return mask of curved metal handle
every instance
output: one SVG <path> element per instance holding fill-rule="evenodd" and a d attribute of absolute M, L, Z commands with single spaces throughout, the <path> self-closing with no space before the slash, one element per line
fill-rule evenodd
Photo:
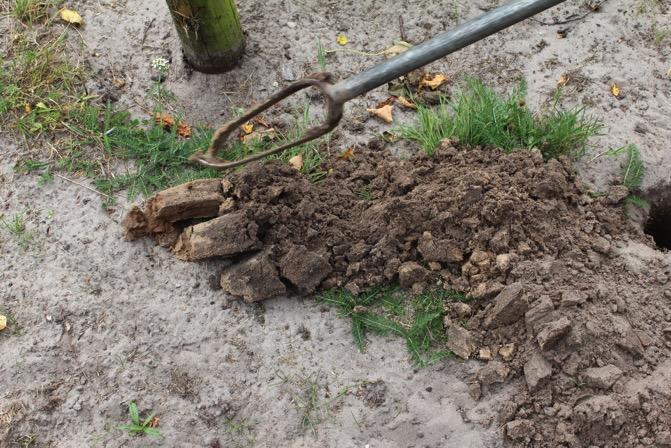
<path fill-rule="evenodd" d="M 331 74 L 323 72 L 315 74 L 291 84 L 284 89 L 276 93 L 263 103 L 247 111 L 240 117 L 225 124 L 215 132 L 210 146 L 207 151 L 193 154 L 189 159 L 203 165 L 219 169 L 228 169 L 255 161 L 318 138 L 326 134 L 336 127 L 342 117 L 343 106 L 344 102 L 337 100 L 334 93 Z M 303 137 L 275 148 L 255 154 L 240 160 L 228 161 L 217 157 L 217 153 L 223 149 L 224 144 L 232 132 L 255 116 L 295 93 L 309 87 L 316 87 L 325 95 L 327 102 L 327 116 L 324 123 L 309 129 Z"/>

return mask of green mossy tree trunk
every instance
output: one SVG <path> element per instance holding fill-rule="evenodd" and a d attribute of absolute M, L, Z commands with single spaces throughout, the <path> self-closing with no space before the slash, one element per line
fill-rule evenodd
<path fill-rule="evenodd" d="M 228 70 L 235 66 L 244 50 L 244 38 L 234 0 L 166 0 L 181 40 L 186 59 L 196 70 L 207 73 L 220 73 Z"/>

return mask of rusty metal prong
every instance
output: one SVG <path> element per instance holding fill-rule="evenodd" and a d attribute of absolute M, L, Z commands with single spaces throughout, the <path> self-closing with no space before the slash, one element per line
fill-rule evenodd
<path fill-rule="evenodd" d="M 330 81 L 332 76 L 328 73 L 318 73 L 310 77 L 299 80 L 273 95 L 267 101 L 247 111 L 240 117 L 226 123 L 215 131 L 211 144 L 207 151 L 193 154 L 189 159 L 205 166 L 221 169 L 233 168 L 283 151 L 287 149 L 321 137 L 336 127 L 342 117 L 343 103 L 336 99 Z M 293 94 L 308 87 L 316 87 L 326 96 L 327 106 L 327 117 L 323 124 L 311 128 L 299 139 L 236 161 L 227 161 L 218 157 L 217 153 L 222 150 L 227 139 L 233 131 L 270 107 Z"/>

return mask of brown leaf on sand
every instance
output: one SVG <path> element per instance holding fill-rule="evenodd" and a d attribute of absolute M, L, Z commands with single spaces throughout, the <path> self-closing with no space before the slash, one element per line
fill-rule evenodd
<path fill-rule="evenodd" d="M 570 77 L 566 74 L 562 74 L 559 79 L 558 78 L 557 85 L 558 87 L 562 87 L 566 85 L 570 79 Z"/>
<path fill-rule="evenodd" d="M 168 130 L 172 129 L 175 125 L 175 118 L 169 114 L 161 113 L 156 113 L 154 118 L 156 123 L 162 126 Z M 192 130 L 190 126 L 181 120 L 177 125 L 176 133 L 180 136 L 185 138 L 189 138 L 191 136 Z"/>
<path fill-rule="evenodd" d="M 180 121 L 177 128 L 177 135 L 178 135 L 184 138 L 190 138 L 192 133 L 192 130 L 190 126 L 189 126 L 185 123 L 181 121 Z"/>
<path fill-rule="evenodd" d="M 263 139 L 272 140 L 276 138 L 277 136 L 276 132 L 273 127 L 268 129 L 257 130 L 241 137 L 241 141 L 246 144 L 250 143 L 253 140 Z"/>
<path fill-rule="evenodd" d="M 432 76 L 430 75 L 425 75 L 421 80 L 419 84 L 420 88 L 424 87 L 428 87 L 432 90 L 435 90 L 447 81 L 449 79 L 444 75 L 440 73 Z"/>
<path fill-rule="evenodd" d="M 613 82 L 611 85 L 610 90 L 611 94 L 615 97 L 619 97 L 621 93 L 621 89 L 620 88 L 617 84 Z"/>
<path fill-rule="evenodd" d="M 288 162 L 290 166 L 297 170 L 301 170 L 303 166 L 303 159 L 302 155 L 298 154 L 298 155 L 291 157 Z"/>
<path fill-rule="evenodd" d="M 415 110 L 417 109 L 417 106 L 412 102 L 405 97 L 400 95 L 397 99 L 398 103 L 407 108 Z"/>
<path fill-rule="evenodd" d="M 342 151 L 338 157 L 339 159 L 343 160 L 347 160 L 351 159 L 354 155 L 354 148 L 352 147 L 350 147 L 343 151 Z"/>
<path fill-rule="evenodd" d="M 386 104 L 381 107 L 377 108 L 368 108 L 367 111 L 374 116 L 378 118 L 387 123 L 392 123 L 393 121 L 392 115 L 393 107 L 391 104 Z"/>

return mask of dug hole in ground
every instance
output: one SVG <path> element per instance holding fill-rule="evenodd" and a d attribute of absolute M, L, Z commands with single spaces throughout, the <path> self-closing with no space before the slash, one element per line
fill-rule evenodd
<path fill-rule="evenodd" d="M 26 212 L 31 244 L 3 231 L 0 279 L 0 311 L 10 319 L 0 334 L 0 446 L 152 446 L 587 447 L 671 446 L 671 258 L 669 251 L 671 105 L 669 46 L 650 30 L 670 22 L 668 9 L 640 14 L 628 1 L 605 1 L 596 9 L 570 2 L 427 67 L 451 80 L 443 89 L 449 95 L 467 73 L 504 92 L 513 88 L 521 76 L 528 81 L 528 104 L 540 106 L 551 100 L 561 76 L 568 74 L 561 105 L 585 105 L 606 124 L 601 135 L 591 138 L 589 152 L 576 163 L 565 157 L 545 161 L 539 151 L 507 152 L 444 141 L 430 157 L 416 143 L 377 138 L 378 133 L 395 130 L 365 112 L 390 96 L 386 86 L 348 103 L 342 127 L 329 142 L 318 183 L 278 159 L 159 192 L 146 200 L 119 195 L 117 205 L 106 210 L 86 179 L 39 184 L 37 176 L 17 174 L 13 169 L 25 150 L 20 141 L 2 133 L 0 198 L 4 216 Z M 238 105 L 249 105 L 284 84 L 318 69 L 315 41 L 337 49 L 336 37 L 344 34 L 359 52 L 328 52 L 328 69 L 345 78 L 385 58 L 365 55 L 389 44 L 389 24 L 399 24 L 399 4 L 308 2 L 293 6 L 278 1 L 241 3 L 239 10 L 248 41 L 241 67 L 219 77 L 192 72 L 181 62 L 177 37 L 165 5 L 128 1 L 122 4 L 73 3 L 87 22 L 81 30 L 99 94 L 109 94 L 135 112 L 151 81 L 150 61 L 157 56 L 173 57 L 166 84 L 190 119 L 214 127 Z M 356 298 L 398 283 L 406 297 L 430 297 L 437 290 L 453 290 L 456 295 L 441 296 L 440 328 L 451 356 L 413 359 L 403 312 L 385 302 L 358 303 Z M 447 18 L 443 1 L 403 5 L 403 34 L 415 44 L 489 8 L 490 3 L 457 5 Z M 637 193 L 650 207 L 639 207 L 621 186 L 623 158 L 607 152 L 634 143 L 647 170 Z M 143 418 L 155 411 L 160 437 L 134 436 L 119 426 L 129 422 L 128 404 L 136 403 Z M 379 312 L 392 317 L 387 336 L 366 332 L 361 353 L 353 337 L 357 316 L 371 319 Z M 415 112 L 395 106 L 395 121 L 412 123 Z M 108 74 L 123 71 L 126 82 L 120 88 L 109 83 Z M 267 115 L 272 124 L 286 119 L 286 109 Z"/>

